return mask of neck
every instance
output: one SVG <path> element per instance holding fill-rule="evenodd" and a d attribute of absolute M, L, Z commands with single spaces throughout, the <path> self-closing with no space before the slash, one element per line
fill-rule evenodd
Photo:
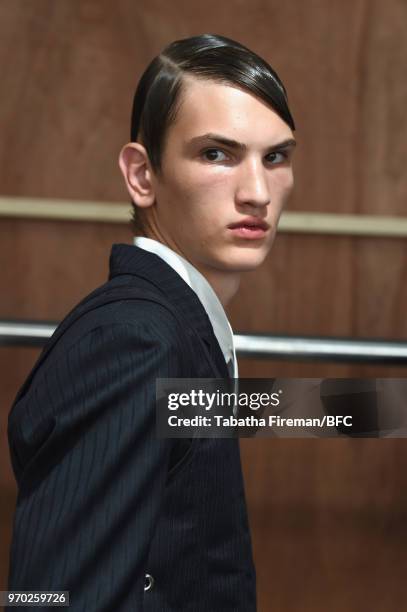
<path fill-rule="evenodd" d="M 227 306 L 238 290 L 240 282 L 240 273 L 229 273 L 219 270 L 211 268 L 204 268 L 192 262 L 189 262 L 193 264 L 206 279 L 212 287 L 224 308 Z"/>
<path fill-rule="evenodd" d="M 156 240 L 164 244 L 183 257 L 203 275 L 212 287 L 224 308 L 227 306 L 238 290 L 240 282 L 240 273 L 236 272 L 229 272 L 220 270 L 191 261 L 189 259 L 172 241 L 164 239 L 158 232 L 151 231 L 147 231 L 142 234 L 146 237 Z"/>

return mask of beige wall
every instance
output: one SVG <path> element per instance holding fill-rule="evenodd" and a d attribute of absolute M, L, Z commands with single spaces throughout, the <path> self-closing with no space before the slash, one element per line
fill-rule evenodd
<path fill-rule="evenodd" d="M 207 31 L 236 38 L 264 56 L 283 78 L 297 126 L 296 184 L 289 210 L 405 216 L 407 141 L 404 125 L 407 89 L 405 76 L 407 5 L 401 0 L 329 0 L 191 2 L 80 0 L 4 0 L 0 6 L 0 61 L 2 66 L 0 195 L 127 202 L 117 163 L 119 148 L 128 140 L 130 108 L 135 85 L 145 64 L 169 41 Z M 242 453 L 258 575 L 260 612 L 353 612 L 398 609 L 404 598 L 404 572 L 407 560 L 403 538 L 407 500 L 405 495 L 407 452 L 403 441 L 305 441 L 299 440 L 242 440 Z M 407 276 L 405 239 L 281 234 L 264 266 L 246 277 L 229 310 L 234 330 L 293 334 L 407 338 Z M 129 228 L 122 224 L 4 219 L 0 219 L 0 318 L 59 319 L 87 292 L 105 280 L 111 243 L 132 241 Z M 0 392 L 0 499 L 0 588 L 5 588 L 8 545 L 16 492 L 6 445 L 7 412 L 13 398 L 37 356 L 37 349 L 0 348 L 1 383 Z M 241 360 L 241 376 L 403 376 L 407 371 L 401 368 Z"/>

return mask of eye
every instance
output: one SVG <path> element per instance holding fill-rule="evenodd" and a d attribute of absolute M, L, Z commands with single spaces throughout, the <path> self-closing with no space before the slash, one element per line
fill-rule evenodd
<path fill-rule="evenodd" d="M 268 157 L 270 156 L 274 156 L 274 159 L 270 159 L 269 161 L 276 163 L 280 163 L 285 161 L 288 157 L 288 153 L 284 151 L 278 151 L 270 153 Z M 280 156 L 280 159 L 275 159 L 276 156 Z"/>
<path fill-rule="evenodd" d="M 222 158 L 217 157 L 217 154 L 221 153 L 219 154 L 225 155 L 223 151 L 219 149 L 215 148 L 211 148 L 203 151 L 202 154 L 205 157 L 206 161 L 224 161 L 227 159 L 226 157 Z"/>

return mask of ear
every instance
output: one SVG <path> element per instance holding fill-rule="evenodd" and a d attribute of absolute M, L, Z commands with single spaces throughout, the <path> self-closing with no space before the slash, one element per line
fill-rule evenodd
<path fill-rule="evenodd" d="M 135 204 L 143 208 L 153 205 L 155 201 L 155 196 L 151 181 L 151 172 L 147 152 L 144 146 L 137 142 L 128 142 L 120 151 L 118 162 L 126 184 L 127 189 L 131 197 Z"/>

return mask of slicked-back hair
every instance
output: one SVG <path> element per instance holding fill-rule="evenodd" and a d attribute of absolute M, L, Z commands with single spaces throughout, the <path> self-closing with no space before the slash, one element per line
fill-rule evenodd
<path fill-rule="evenodd" d="M 257 96 L 272 108 L 290 127 L 294 132 L 295 128 L 294 121 L 289 109 L 286 89 L 276 72 L 265 60 L 243 45 L 231 39 L 216 34 L 202 34 L 173 42 L 164 48 L 162 52 L 152 60 L 140 78 L 135 93 L 132 107 L 130 141 L 135 142 L 140 140 L 146 149 L 152 169 L 158 176 L 162 169 L 162 156 L 166 135 L 171 124 L 175 121 L 180 105 L 184 75 L 237 86 Z M 133 211 L 132 220 L 132 227 L 134 234 L 144 234 L 144 228 L 139 208 L 132 202 Z"/>

